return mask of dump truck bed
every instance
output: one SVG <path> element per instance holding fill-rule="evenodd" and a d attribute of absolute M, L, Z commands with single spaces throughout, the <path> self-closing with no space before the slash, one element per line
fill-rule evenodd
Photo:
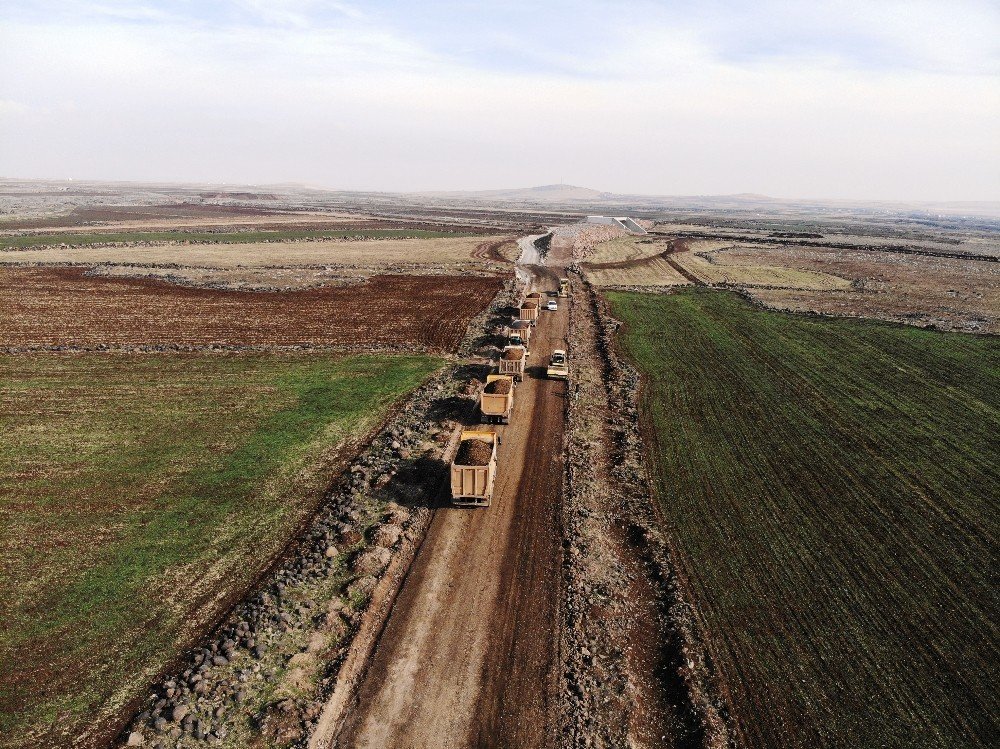
<path fill-rule="evenodd" d="M 523 379 L 525 369 L 527 354 L 527 349 L 523 346 L 508 346 L 503 349 L 498 365 L 498 370 L 499 374 L 512 376 L 514 379 L 519 381 Z"/>
<path fill-rule="evenodd" d="M 497 461 L 496 456 L 497 437 L 494 432 L 465 429 L 461 435 L 458 451 L 451 467 L 451 478 L 452 502 L 457 505 L 466 506 L 488 506 L 491 501 L 494 487 Z"/>
<path fill-rule="evenodd" d="M 513 376 L 492 374 L 487 376 L 487 382 L 480 396 L 480 402 L 481 420 L 485 423 L 509 423 L 511 414 L 513 410 L 515 385 Z"/>

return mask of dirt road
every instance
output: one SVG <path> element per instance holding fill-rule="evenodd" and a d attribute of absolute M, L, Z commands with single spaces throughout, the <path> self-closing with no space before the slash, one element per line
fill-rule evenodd
<path fill-rule="evenodd" d="M 543 311 L 533 337 L 527 375 L 516 391 L 514 413 L 510 425 L 499 428 L 502 436 L 495 493 L 490 508 L 459 509 L 449 506 L 445 495 L 398 596 L 370 664 L 353 698 L 314 735 L 312 747 L 555 747 L 561 550 L 558 520 L 563 471 L 562 440 L 566 383 L 545 379 L 545 366 L 552 348 L 564 348 L 568 315 L 564 307 L 556 312 Z M 531 268 L 542 290 L 555 288 L 550 275 Z"/>

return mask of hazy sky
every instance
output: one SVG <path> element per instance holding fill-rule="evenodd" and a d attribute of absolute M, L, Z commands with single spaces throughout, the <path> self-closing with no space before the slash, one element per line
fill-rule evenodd
<path fill-rule="evenodd" d="M 783 197 L 974 200 L 1000 200 L 1000 3 L 995 0 L 794 2 L 694 0 L 690 2 L 445 2 L 265 0 L 118 2 L 114 0 L 3 0 L 0 4 L 0 176 L 258 183 L 296 181 L 337 188 L 394 190 L 499 188 L 565 182 L 618 192 L 673 194 L 761 193 Z"/>

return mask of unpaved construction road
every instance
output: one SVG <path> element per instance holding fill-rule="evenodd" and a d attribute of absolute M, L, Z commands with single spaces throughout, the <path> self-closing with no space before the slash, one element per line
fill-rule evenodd
<path fill-rule="evenodd" d="M 515 408 L 510 425 L 498 428 L 502 436 L 494 498 L 489 508 L 466 509 L 452 508 L 445 493 L 395 602 L 371 660 L 353 696 L 325 718 L 310 745 L 314 747 L 549 747 L 557 744 L 558 651 L 561 548 L 558 522 L 563 474 L 562 448 L 566 382 L 545 379 L 545 370 L 552 348 L 564 348 L 568 315 L 564 305 L 558 312 L 542 311 L 532 341 L 527 374 L 515 393 Z M 554 269 L 542 269 L 532 263 L 529 271 L 541 291 L 556 289 Z"/>

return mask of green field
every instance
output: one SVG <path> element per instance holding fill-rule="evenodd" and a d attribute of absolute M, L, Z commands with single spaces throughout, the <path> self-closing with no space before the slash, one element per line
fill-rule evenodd
<path fill-rule="evenodd" d="M 741 737 L 748 747 L 963 747 L 996 745 L 1000 704 L 997 689 L 997 503 L 1000 493 L 1000 343 L 995 338 L 941 333 L 868 321 L 825 319 L 761 311 L 734 294 L 693 289 L 670 295 L 609 294 L 616 315 L 627 324 L 620 342 L 647 377 L 645 438 L 654 466 L 659 498 L 688 593 L 702 621 Z"/>
<path fill-rule="evenodd" d="M 174 231 L 152 232 L 80 233 L 43 234 L 5 237 L 0 237 L 0 250 L 49 245 L 84 245 L 139 242 L 178 242 L 238 244 L 301 239 L 364 239 L 442 238 L 472 236 L 467 233 L 409 229 L 353 230 L 355 229 L 338 229 L 223 232 L 194 232 Z"/>
<path fill-rule="evenodd" d="M 423 381 L 443 363 L 428 356 L 234 355 L 38 355 L 0 358 L 0 661 L 0 746 L 56 746 L 122 705 L 221 609 L 224 594 L 239 593 L 319 499 L 338 462 L 337 447 L 377 426 L 392 404 Z"/>

